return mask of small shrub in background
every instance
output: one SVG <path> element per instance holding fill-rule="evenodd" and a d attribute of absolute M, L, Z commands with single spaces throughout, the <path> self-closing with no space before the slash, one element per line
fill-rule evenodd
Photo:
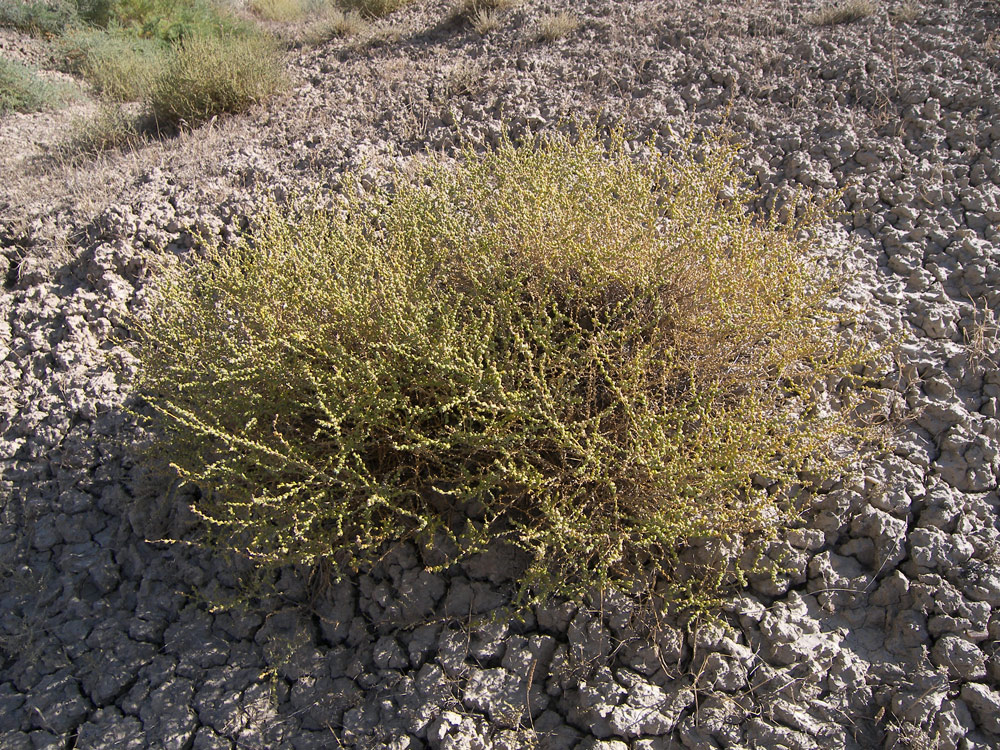
<path fill-rule="evenodd" d="M 477 33 L 483 36 L 499 28 L 502 23 L 501 12 L 495 9 L 481 8 L 473 12 L 470 20 L 473 27 Z"/>
<path fill-rule="evenodd" d="M 117 0 L 72 0 L 75 4 L 77 13 L 84 22 L 89 25 L 104 28 L 112 24 L 116 18 Z"/>
<path fill-rule="evenodd" d="M 137 36 L 174 43 L 197 36 L 223 38 L 238 37 L 255 33 L 252 26 L 223 11 L 220 6 L 208 0 L 113 0 L 110 13 L 114 24 L 130 30 Z"/>
<path fill-rule="evenodd" d="M 252 0 L 249 6 L 254 13 L 265 20 L 280 22 L 288 22 L 300 20 L 307 15 L 315 4 L 305 0 Z"/>
<path fill-rule="evenodd" d="M 854 22 L 872 15 L 876 9 L 874 3 L 869 0 L 846 0 L 841 3 L 824 5 L 821 9 L 809 17 L 808 21 L 814 25 L 828 26 Z"/>
<path fill-rule="evenodd" d="M 0 58 L 0 114 L 15 112 L 28 113 L 54 107 L 68 95 L 67 87 L 54 84 L 39 77 L 35 72 L 21 64 L 4 58 Z"/>
<path fill-rule="evenodd" d="M 0 5 L 0 25 L 19 29 L 33 34 L 48 35 L 56 35 L 80 22 L 76 4 L 61 0 L 4 0 Z"/>
<path fill-rule="evenodd" d="M 412 3 L 414 0 L 341 0 L 347 10 L 351 10 L 373 18 L 379 18 L 390 14 Z"/>
<path fill-rule="evenodd" d="M 373 560 L 388 542 L 445 539 L 467 554 L 493 543 L 512 544 L 525 552 L 522 595 L 579 595 L 594 584 L 668 581 L 667 594 L 690 604 L 705 595 L 691 580 L 677 578 L 679 555 L 690 541 L 722 541 L 774 531 L 794 515 L 795 492 L 838 474 L 874 429 L 853 420 L 851 388 L 826 394 L 828 383 L 859 384 L 851 369 L 873 356 L 866 342 L 837 334 L 838 318 L 826 306 L 837 286 L 814 254 L 815 209 L 795 224 L 753 216 L 734 149 L 717 141 L 671 158 L 650 147 L 648 161 L 633 162 L 619 135 L 606 148 L 590 131 L 577 140 L 557 135 L 477 155 L 469 150 L 459 166 L 434 165 L 371 194 L 350 183 L 339 208 L 275 207 L 261 215 L 252 232 L 232 246 L 212 246 L 203 262 L 165 270 L 150 293 L 148 313 L 137 322 L 138 392 L 148 400 L 163 456 L 203 492 L 195 506 L 217 543 L 268 564 L 333 562 L 345 569 Z"/>
<path fill-rule="evenodd" d="M 91 84 L 98 95 L 115 101 L 139 101 L 146 97 L 159 77 L 164 74 L 171 52 L 169 45 L 160 40 L 137 37 L 118 30 L 92 29 L 75 30 L 64 36 L 60 44 L 67 69 L 78 74 Z"/>
<path fill-rule="evenodd" d="M 135 36 L 173 41 L 196 34 L 208 35 L 233 34 L 248 30 L 247 26 L 209 0 L 6 0 L 0 7 L 0 26 L 10 26 L 36 33 L 58 35 L 76 28 L 89 27 L 104 29 L 120 28 Z"/>
<path fill-rule="evenodd" d="M 284 75 L 274 42 L 266 37 L 254 35 L 239 37 L 193 37 L 178 44 L 163 73 L 155 82 L 150 97 L 151 113 L 158 126 L 172 128 L 184 125 L 193 126 L 220 114 L 241 112 L 273 95 L 284 86 Z"/>
<path fill-rule="evenodd" d="M 363 33 L 368 27 L 367 23 L 357 11 L 345 11 L 331 7 L 317 19 L 309 24 L 303 33 L 302 38 L 308 44 L 320 44 L 336 37 L 352 36 Z"/>
<path fill-rule="evenodd" d="M 195 125 L 219 114 L 240 112 L 272 95 L 282 84 L 281 62 L 276 44 L 261 31 L 231 15 L 211 0 L 10 0 L 0 7 L 0 24 L 59 35 L 58 43 L 67 71 L 83 76 L 105 104 L 92 122 L 74 126 L 71 144 L 86 144 L 84 151 L 99 150 L 102 143 L 111 146 L 137 142 L 139 117 L 124 117 L 121 109 L 107 102 L 141 102 L 150 112 L 156 126 L 171 129 L 183 124 Z M 36 109 L 53 102 L 55 90 L 13 64 L 3 64 L 4 109 Z M 259 0 L 270 3 L 277 14 L 279 6 L 330 9 L 326 0 Z"/>

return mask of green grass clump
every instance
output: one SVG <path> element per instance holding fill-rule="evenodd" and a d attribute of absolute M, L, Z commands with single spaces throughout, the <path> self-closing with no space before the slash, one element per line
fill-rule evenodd
<path fill-rule="evenodd" d="M 164 72 L 155 82 L 150 98 L 152 116 L 161 128 L 198 124 L 220 114 L 241 112 L 273 95 L 284 86 L 284 75 L 274 41 L 255 35 L 242 37 L 195 37 L 185 40 L 178 45 Z"/>
<path fill-rule="evenodd" d="M 250 27 L 224 11 L 219 5 L 208 0 L 95 0 L 87 11 L 81 13 L 98 27 L 112 29 L 119 28 L 136 37 L 174 42 L 197 36 L 235 36 L 251 33 Z"/>
<path fill-rule="evenodd" d="M 282 65 L 277 44 L 260 30 L 234 16 L 212 0 L 19 0 L 12 0 L 0 7 L 0 23 L 59 35 L 58 43 L 67 71 L 82 76 L 105 103 L 100 116 L 79 129 L 84 137 L 73 136 L 73 144 L 88 144 L 87 151 L 104 144 L 136 143 L 140 119 L 169 130 L 182 125 L 194 126 L 219 114 L 240 112 L 272 95 L 283 83 Z M 25 97 L 31 92 L 43 93 L 42 84 L 33 81 L 28 88 L 24 72 L 5 66 L 4 109 L 29 109 L 44 106 Z M 125 117 L 111 102 L 141 102 L 150 118 Z M 327 8 L 326 0 L 301 0 L 311 6 Z M 21 92 L 16 99 L 13 92 L 16 86 Z M 280 0 L 292 4 L 299 0 Z"/>
<path fill-rule="evenodd" d="M 155 123 L 169 129 L 183 124 L 194 126 L 219 114 L 240 112 L 274 93 L 282 84 L 281 62 L 277 46 L 270 38 L 222 12 L 218 7 L 204 0 L 105 0 L 107 6 L 101 14 L 111 19 L 105 28 L 92 27 L 68 32 L 62 40 L 69 69 L 82 75 L 102 98 L 113 101 L 142 101 L 148 108 Z M 114 121 L 105 117 L 105 124 Z"/>
<path fill-rule="evenodd" d="M 635 162 L 617 135 L 606 148 L 591 132 L 576 140 L 556 135 L 465 157 L 458 166 L 432 165 L 409 177 L 397 173 L 390 189 L 366 194 L 350 183 L 338 208 L 271 208 L 248 235 L 231 246 L 210 246 L 204 262 L 163 272 L 151 292 L 148 314 L 137 322 L 138 392 L 148 400 L 164 457 L 203 492 L 195 507 L 221 544 L 269 564 L 333 562 L 345 569 L 371 561 L 389 542 L 450 537 L 466 554 L 500 540 L 523 549 L 530 563 L 521 578 L 523 595 L 578 595 L 594 584 L 668 580 L 668 595 L 697 599 L 696 584 L 678 577 L 679 555 L 688 543 L 775 531 L 794 514 L 790 496 L 839 472 L 870 429 L 853 421 L 846 395 L 824 396 L 828 383 L 856 381 L 851 368 L 870 355 L 865 342 L 844 340 L 827 305 L 837 286 L 816 258 L 808 231 L 820 217 L 813 209 L 798 223 L 782 224 L 752 215 L 734 149 L 717 141 L 672 158 L 651 147 L 647 161 Z"/>
<path fill-rule="evenodd" d="M 309 24 L 300 37 L 305 43 L 313 45 L 321 44 L 334 38 L 357 35 L 363 32 L 368 28 L 368 24 L 357 11 L 345 11 L 333 8 L 322 13 L 319 17 Z"/>
<path fill-rule="evenodd" d="M 4 58 L 0 58 L 0 114 L 15 112 L 27 113 L 46 109 L 57 105 L 64 98 L 65 88 L 43 80 L 34 72 L 21 64 Z"/>

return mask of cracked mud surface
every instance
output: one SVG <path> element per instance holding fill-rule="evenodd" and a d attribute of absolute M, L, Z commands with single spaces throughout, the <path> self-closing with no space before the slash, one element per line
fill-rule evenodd
<path fill-rule="evenodd" d="M 813 26 L 814 2 L 551 2 L 528 1 L 485 39 L 451 19 L 449 3 L 421 2 L 381 23 L 392 31 L 369 44 L 349 39 L 288 52 L 294 89 L 267 107 L 131 153 L 73 165 L 54 162 L 46 148 L 64 124 L 59 114 L 15 115 L 0 122 L 0 232 L 4 277 L 0 305 L 0 748 L 526 748 L 993 748 L 1000 747 L 1000 356 L 993 319 L 1000 307 L 1000 6 L 990 0 L 878 6 L 873 16 L 838 26 Z M 653 635 L 636 626 L 625 598 L 537 609 L 522 623 L 476 624 L 511 594 L 502 559 L 486 557 L 436 575 L 423 570 L 417 550 L 405 548 L 311 601 L 303 572 L 288 570 L 259 608 L 211 611 L 205 598 L 224 599 L 237 583 L 227 561 L 162 538 L 184 538 L 194 526 L 183 497 L 131 458 L 127 447 L 140 438 L 128 413 L 129 385 L 112 371 L 113 338 L 160 253 L 184 254 L 199 233 L 231 237 L 260 196 L 312 186 L 335 190 L 344 169 L 370 169 L 429 150 L 450 152 L 462 134 L 476 143 L 495 143 L 502 129 L 542 131 L 575 114 L 623 124 L 636 140 L 676 141 L 685 130 L 727 124 L 746 144 L 746 162 L 768 207 L 780 208 L 799 188 L 821 194 L 845 191 L 830 241 L 844 246 L 855 271 L 846 301 L 867 304 L 877 328 L 905 333 L 892 383 L 912 414 L 890 455 L 863 467 L 862 477 L 821 496 L 802 529 L 790 531 L 771 551 L 792 569 L 782 580 L 756 579 L 727 606 L 724 625 L 689 633 L 664 625 Z M 570 8 L 583 23 L 570 37 L 550 44 L 533 40 L 542 11 Z"/>

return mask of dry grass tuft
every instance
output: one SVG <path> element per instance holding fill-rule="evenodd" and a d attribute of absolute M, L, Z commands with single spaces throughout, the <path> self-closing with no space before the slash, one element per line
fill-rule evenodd
<path fill-rule="evenodd" d="M 301 33 L 299 38 L 307 45 L 318 45 L 335 38 L 348 37 L 361 35 L 369 29 L 369 25 L 357 11 L 344 11 L 340 9 L 331 9 L 326 12 L 318 19 L 309 23 Z"/>
<path fill-rule="evenodd" d="M 355 11 L 365 16 L 373 18 L 380 18 L 390 14 L 412 3 L 415 0 L 342 0 L 344 6 L 349 10 Z"/>
<path fill-rule="evenodd" d="M 474 97 L 490 86 L 491 78 L 489 71 L 481 64 L 471 61 L 464 61 L 457 64 L 448 71 L 445 78 L 442 94 L 445 101 L 458 97 Z"/>
<path fill-rule="evenodd" d="M 962 332 L 971 367 L 978 369 L 981 365 L 993 369 L 997 369 L 997 355 L 1000 351 L 1000 326 L 995 315 L 984 299 L 982 308 L 973 301 L 973 318 L 971 324 L 963 325 Z"/>
<path fill-rule="evenodd" d="M 913 23 L 919 20 L 921 16 L 921 8 L 916 2 L 909 1 L 899 4 L 890 11 L 890 17 L 894 23 Z"/>
<path fill-rule="evenodd" d="M 484 8 L 480 8 L 473 13 L 470 20 L 474 29 L 479 35 L 484 36 L 489 33 L 498 29 L 502 23 L 502 17 L 501 12 L 495 9 Z"/>
<path fill-rule="evenodd" d="M 542 41 L 552 42 L 567 37 L 579 28 L 581 21 L 575 14 L 565 11 L 545 16 L 539 21 L 538 36 Z"/>
<path fill-rule="evenodd" d="M 512 10 L 522 5 L 524 0 L 463 0 L 457 7 L 458 14 L 471 18 L 477 11 L 484 10 L 490 10 L 504 12 Z"/>
<path fill-rule="evenodd" d="M 483 36 L 496 30 L 502 25 L 504 15 L 522 4 L 523 0 L 464 0 L 455 6 L 454 17 L 469 23 L 478 34 Z"/>
<path fill-rule="evenodd" d="M 827 4 L 806 19 L 812 24 L 819 26 L 829 26 L 854 22 L 873 15 L 877 8 L 872 0 L 848 0 L 838 4 Z"/>

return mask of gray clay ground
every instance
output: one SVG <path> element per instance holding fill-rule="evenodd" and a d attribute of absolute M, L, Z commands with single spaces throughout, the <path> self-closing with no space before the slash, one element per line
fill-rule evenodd
<path fill-rule="evenodd" d="M 877 3 L 874 15 L 839 27 L 809 24 L 815 3 L 783 0 L 698 4 L 690 0 L 549 2 L 530 0 L 485 39 L 450 18 L 450 3 L 423 1 L 383 22 L 379 39 L 338 41 L 289 51 L 294 89 L 266 108 L 130 153 L 65 164 L 54 149 L 68 114 L 15 115 L 0 122 L 0 215 L 6 276 L 0 296 L 0 748 L 26 748 L 560 748 L 1000 748 L 1000 375 L 993 317 L 1000 307 L 1000 8 L 995 0 Z M 204 600 L 224 598 L 234 584 L 231 565 L 202 551 L 157 540 L 191 533 L 183 497 L 128 457 L 137 432 L 127 411 L 129 384 L 113 374 L 110 338 L 136 300 L 156 255 L 186 253 L 195 231 L 231 236 L 259 196 L 305 185 L 337 186 L 339 173 L 452 148 L 460 132 L 477 143 L 496 141 L 503 122 L 517 132 L 549 129 L 573 114 L 624 124 L 638 141 L 654 136 L 669 145 L 688 130 L 727 122 L 746 142 L 746 160 L 768 205 L 780 207 L 799 187 L 822 194 L 844 188 L 843 212 L 829 239 L 846 247 L 855 271 L 846 302 L 865 303 L 881 330 L 905 332 L 893 385 L 912 416 L 891 455 L 862 468 L 863 479 L 825 494 L 802 527 L 774 547 L 795 570 L 780 583 L 758 580 L 727 607 L 726 626 L 687 634 L 665 624 L 653 635 L 632 624 L 626 599 L 538 609 L 523 623 L 476 625 L 511 593 L 503 559 L 488 557 L 438 575 L 424 572 L 415 550 L 405 549 L 311 602 L 302 574 L 289 570 L 259 610 L 210 612 Z M 541 13 L 569 6 L 583 24 L 565 40 L 547 44 L 533 39 Z"/>

